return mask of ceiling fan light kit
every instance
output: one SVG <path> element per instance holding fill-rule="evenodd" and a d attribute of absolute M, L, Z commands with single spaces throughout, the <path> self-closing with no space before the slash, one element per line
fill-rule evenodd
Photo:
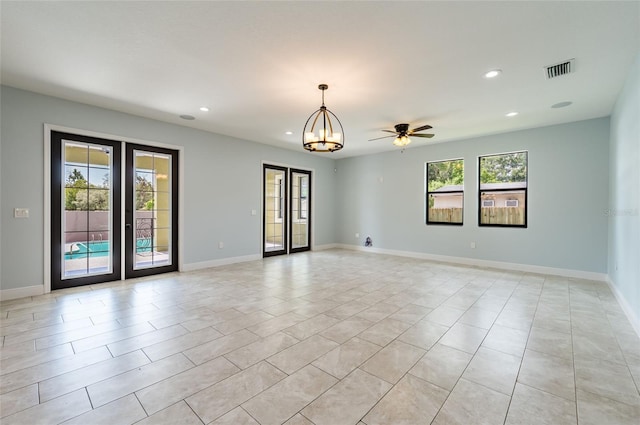
<path fill-rule="evenodd" d="M 408 136 L 404 135 L 403 136 L 399 136 L 393 141 L 393 145 L 400 147 L 404 147 L 408 145 L 411 141 Z"/>
<path fill-rule="evenodd" d="M 412 142 L 408 136 L 415 137 L 426 138 L 430 138 L 434 137 L 434 134 L 421 134 L 417 132 L 419 132 L 433 128 L 429 125 L 423 125 L 410 130 L 409 129 L 409 124 L 404 123 L 400 124 L 397 124 L 394 126 L 395 130 L 381 130 L 389 133 L 394 133 L 394 135 L 386 136 L 378 137 L 380 138 L 369 139 L 369 141 L 378 140 L 383 138 L 394 137 L 393 145 L 403 148 Z"/>
<path fill-rule="evenodd" d="M 324 93 L 328 88 L 328 84 L 321 84 L 317 87 L 322 91 L 322 103 L 321 107 L 310 115 L 305 124 L 303 132 L 303 145 L 304 149 L 312 152 L 333 152 L 344 148 L 344 131 L 341 123 L 337 116 L 327 109 L 324 103 Z M 334 125 L 333 120 L 339 125 L 339 132 L 337 127 L 334 128 Z M 308 126 L 311 121 L 311 127 Z"/>

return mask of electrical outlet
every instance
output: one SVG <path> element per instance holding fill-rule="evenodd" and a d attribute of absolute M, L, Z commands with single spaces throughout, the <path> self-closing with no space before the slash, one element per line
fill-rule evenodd
<path fill-rule="evenodd" d="M 360 234 L 359 233 L 355 233 L 355 238 L 359 238 L 360 236 Z"/>
<path fill-rule="evenodd" d="M 251 215 L 254 216 L 257 214 L 257 211 L 254 209 L 251 210 Z"/>
<path fill-rule="evenodd" d="M 219 249 L 223 249 L 224 248 L 224 244 L 221 240 L 218 245 Z"/>
<path fill-rule="evenodd" d="M 477 248 L 476 247 L 476 242 L 471 242 L 470 244 L 470 248 L 473 249 Z"/>

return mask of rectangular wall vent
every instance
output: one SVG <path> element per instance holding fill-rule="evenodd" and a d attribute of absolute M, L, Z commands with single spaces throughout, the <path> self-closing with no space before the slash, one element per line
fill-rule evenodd
<path fill-rule="evenodd" d="M 557 64 L 545 67 L 545 74 L 547 79 L 551 79 L 571 73 L 575 72 L 575 59 L 571 59 Z"/>

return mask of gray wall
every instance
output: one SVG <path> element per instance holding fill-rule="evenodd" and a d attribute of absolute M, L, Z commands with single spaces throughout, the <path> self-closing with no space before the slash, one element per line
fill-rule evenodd
<path fill-rule="evenodd" d="M 628 79 L 619 97 L 611 117 L 610 158 L 609 172 L 610 194 L 608 211 L 609 221 L 609 247 L 608 251 L 609 267 L 609 277 L 626 301 L 628 308 L 635 317 L 636 326 L 640 326 L 640 123 L 640 54 L 630 72 Z"/>
<path fill-rule="evenodd" d="M 338 160 L 337 165 L 340 191 L 337 198 L 339 225 L 338 241 L 343 244 L 361 244 L 368 234 L 372 237 L 375 248 L 558 268 L 600 273 L 607 272 L 607 219 L 604 213 L 608 200 L 608 158 L 609 118 L 591 120 L 439 144 L 413 140 L 425 147 Z M 528 228 L 480 228 L 477 224 L 477 156 L 518 150 L 529 150 Z M 463 157 L 465 164 L 464 226 L 424 225 L 425 162 Z M 471 241 L 476 243 L 476 249 L 470 248 Z"/>
<path fill-rule="evenodd" d="M 335 186 L 334 160 L 329 157 L 281 149 L 68 101 L 4 86 L 1 92 L 1 164 L 0 173 L 1 215 L 0 280 L 3 290 L 43 284 L 44 181 L 43 168 L 44 157 L 43 138 L 45 123 L 175 145 L 184 147 L 184 265 L 261 253 L 261 195 L 262 161 L 270 161 L 315 170 L 314 205 L 315 245 L 332 244 L 335 240 L 334 190 Z M 30 208 L 30 219 L 13 219 L 13 210 L 16 206 Z M 217 241 L 224 241 L 225 249 L 218 249 Z M 255 217 L 250 214 L 253 208 L 259 212 Z"/>
<path fill-rule="evenodd" d="M 372 236 L 375 248 L 602 273 L 607 273 L 607 230 L 625 234 L 629 228 L 624 220 L 621 227 L 605 212 L 621 202 L 638 201 L 627 193 L 609 198 L 609 118 L 604 118 L 439 144 L 419 141 L 424 147 L 333 161 L 330 157 L 285 150 L 2 86 L 1 99 L 0 193 L 1 253 L 0 281 L 3 289 L 42 285 L 44 272 L 43 267 L 43 127 L 45 123 L 183 146 L 185 159 L 184 216 L 184 261 L 185 265 L 260 254 L 260 215 L 250 216 L 250 210 L 261 208 L 261 161 L 268 161 L 315 169 L 315 245 L 335 244 L 360 245 L 368 234 Z M 529 204 L 527 229 L 481 228 L 477 227 L 477 156 L 524 149 L 529 151 Z M 465 224 L 461 226 L 424 225 L 424 162 L 462 157 L 465 161 Z M 628 84 L 616 110 L 612 149 L 619 147 L 612 159 L 612 168 L 619 164 L 637 165 L 638 119 L 629 119 L 629 109 L 638 104 L 637 79 Z M 637 242 L 623 242 L 620 236 L 611 235 L 609 255 L 621 261 L 621 251 L 630 265 L 638 249 Z M 628 298 L 637 305 L 638 265 L 634 271 L 620 276 L 609 270 Z M 13 207 L 30 207 L 31 218 L 22 220 L 12 218 Z M 217 241 L 225 241 L 225 250 L 217 249 Z M 628 189 L 638 192 L 638 182 Z M 476 249 L 470 249 L 470 242 L 476 242 Z"/>

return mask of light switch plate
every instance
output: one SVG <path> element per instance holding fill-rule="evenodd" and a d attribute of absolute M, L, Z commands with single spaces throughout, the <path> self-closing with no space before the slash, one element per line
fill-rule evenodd
<path fill-rule="evenodd" d="M 14 218 L 29 218 L 29 209 L 27 208 L 14 208 Z"/>

